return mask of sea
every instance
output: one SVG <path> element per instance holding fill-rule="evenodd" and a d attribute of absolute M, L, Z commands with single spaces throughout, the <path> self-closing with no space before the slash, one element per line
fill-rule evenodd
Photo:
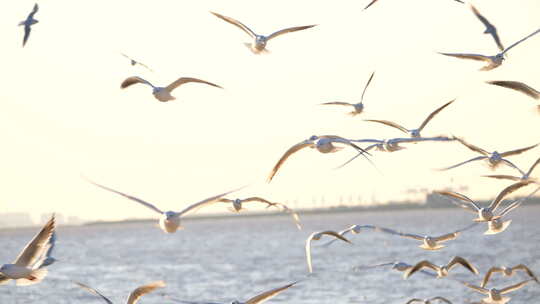
<path fill-rule="evenodd" d="M 216 219 L 186 219 L 183 223 L 184 229 L 172 234 L 165 234 L 156 226 L 158 222 L 124 223 L 57 227 L 57 242 L 53 254 L 59 261 L 48 267 L 49 273 L 43 282 L 30 286 L 16 286 L 13 281 L 0 287 L 0 304 L 42 304 L 105 303 L 103 300 L 77 286 L 74 282 L 80 282 L 93 287 L 116 303 L 125 303 L 131 291 L 140 286 L 162 279 L 167 286 L 142 297 L 138 303 L 230 303 L 235 300 L 244 302 L 262 292 L 298 281 L 295 285 L 266 303 L 307 303 L 404 304 L 414 298 L 424 299 L 439 296 L 445 297 L 453 303 L 469 303 L 478 301 L 485 296 L 464 286 L 462 281 L 479 285 L 485 272 L 492 266 L 513 266 L 524 263 L 535 273 L 540 274 L 540 206 L 521 206 L 507 216 L 513 221 L 507 230 L 496 235 L 483 235 L 488 225 L 483 222 L 460 234 L 458 238 L 445 243 L 446 247 L 436 251 L 427 251 L 418 247 L 419 241 L 385 233 L 366 230 L 356 235 L 346 234 L 353 244 L 338 241 L 324 248 L 328 236 L 312 243 L 313 274 L 308 275 L 305 250 L 306 238 L 313 232 L 327 230 L 339 231 L 353 224 L 382 226 L 408 233 L 436 236 L 460 229 L 472 223 L 474 215 L 459 208 L 370 211 L 348 211 L 333 213 L 299 214 L 304 228 L 298 231 L 289 215 L 275 216 L 233 216 Z M 455 256 L 462 256 L 478 268 L 480 275 L 475 275 L 459 266 L 451 270 L 448 277 L 438 279 L 418 272 L 404 280 L 402 273 L 387 266 L 368 268 L 364 266 L 401 261 L 412 265 L 425 259 L 439 265 L 445 264 Z M 40 228 L 0 230 L 0 263 L 10 263 Z M 524 287 L 507 295 L 511 297 L 510 303 L 540 303 L 540 284 L 531 282 Z M 487 288 L 504 288 L 529 278 L 522 272 L 510 277 L 495 274 Z"/>

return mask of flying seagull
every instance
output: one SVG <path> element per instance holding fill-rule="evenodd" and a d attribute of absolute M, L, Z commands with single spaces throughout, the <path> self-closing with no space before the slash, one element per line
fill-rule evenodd
<path fill-rule="evenodd" d="M 489 289 L 471 284 L 466 282 L 463 282 L 464 285 L 478 292 L 488 296 L 487 298 L 482 299 L 482 303 L 491 304 L 502 304 L 506 303 L 511 299 L 508 297 L 503 297 L 502 295 L 515 291 L 521 288 L 531 281 L 534 281 L 534 279 L 529 279 L 508 287 L 500 289 L 493 288 Z"/>
<path fill-rule="evenodd" d="M 484 34 L 489 34 L 492 36 L 500 51 L 504 51 L 504 48 L 498 35 L 496 27 L 493 25 L 482 15 L 479 12 L 473 5 L 469 3 L 470 7 L 472 11 L 478 19 L 482 22 L 486 29 L 485 28 Z"/>
<path fill-rule="evenodd" d="M 293 154 L 304 148 L 310 147 L 317 150 L 322 153 L 331 153 L 336 152 L 342 149 L 342 147 L 337 147 L 333 144 L 342 144 L 353 147 L 360 153 L 369 160 L 363 153 L 367 153 L 369 155 L 365 150 L 359 147 L 353 143 L 349 140 L 338 136 L 331 135 L 327 135 L 319 136 L 313 135 L 308 139 L 294 145 L 285 152 L 275 165 L 267 178 L 267 182 L 271 182 L 271 181 L 279 169 L 286 160 Z"/>
<path fill-rule="evenodd" d="M 373 230 L 377 231 L 378 227 L 371 225 L 357 225 L 355 224 L 343 230 L 338 232 L 339 235 L 344 236 L 349 233 L 356 234 L 358 234 L 365 230 Z M 335 238 L 324 244 L 323 247 L 327 247 L 331 245 L 333 243 L 339 239 Z"/>
<path fill-rule="evenodd" d="M 433 270 L 437 273 L 437 277 L 439 278 L 448 276 L 450 270 L 457 265 L 461 265 L 467 269 L 474 274 L 478 274 L 478 270 L 464 258 L 457 256 L 455 256 L 448 264 L 444 265 L 438 266 L 426 260 L 421 261 L 405 272 L 403 276 L 406 279 L 413 274 L 419 270 L 423 268 L 429 268 Z"/>
<path fill-rule="evenodd" d="M 34 15 L 38 12 L 39 8 L 38 4 L 36 2 L 35 4 L 32 11 L 27 17 L 27 18 L 19 23 L 19 26 L 24 26 L 24 36 L 22 46 L 23 48 L 29 38 L 31 30 L 31 26 L 39 22 L 38 20 L 34 19 Z"/>
<path fill-rule="evenodd" d="M 307 29 L 314 27 L 315 25 L 300 26 L 283 29 L 275 32 L 267 36 L 257 34 L 248 27 L 239 21 L 229 17 L 214 12 L 210 12 L 215 16 L 227 22 L 236 26 L 242 30 L 255 40 L 251 43 L 245 43 L 246 46 L 251 49 L 252 53 L 259 54 L 262 52 L 269 52 L 266 48 L 267 42 L 272 39 L 279 36 L 284 34 Z"/>
<path fill-rule="evenodd" d="M 437 296 L 439 297 L 435 297 L 428 299 L 421 299 L 415 298 L 410 300 L 405 304 L 410 304 L 420 302 L 418 303 L 427 304 L 432 304 L 435 302 L 433 301 L 438 301 L 443 302 L 449 304 L 453 304 L 449 300 L 443 297 L 441 297 Z"/>
<path fill-rule="evenodd" d="M 130 63 L 132 66 L 139 65 L 147 69 L 152 72 L 153 72 L 153 70 L 145 64 L 141 62 L 137 61 L 133 59 L 127 55 L 123 53 L 120 54 L 131 61 L 130 62 Z"/>
<path fill-rule="evenodd" d="M 364 108 L 363 99 L 366 91 L 373 77 L 375 72 L 373 72 L 370 77 L 366 84 L 362 93 L 361 98 L 359 103 L 354 103 L 341 102 L 337 101 L 331 102 L 322 103 L 321 105 L 336 105 L 347 106 L 351 106 L 353 107 L 353 111 L 349 112 L 349 115 L 354 116 L 362 113 Z"/>
<path fill-rule="evenodd" d="M 501 65 L 505 58 L 505 54 L 511 49 L 520 43 L 537 34 L 540 30 L 540 28 L 532 33 L 511 45 L 499 53 L 495 55 L 491 56 L 478 54 L 462 53 L 439 53 L 443 55 L 464 59 L 469 59 L 479 61 L 483 61 L 487 64 L 479 70 L 486 71 L 494 69 Z"/>
<path fill-rule="evenodd" d="M 505 175 L 487 175 L 483 177 L 486 177 L 500 179 L 504 179 L 516 181 L 523 181 L 532 180 L 537 182 L 538 183 L 537 179 L 535 179 L 530 176 L 532 172 L 535 168 L 540 162 L 540 158 L 538 158 L 529 169 L 528 171 L 524 173 L 521 177 L 517 176 Z"/>
<path fill-rule="evenodd" d="M 0 285 L 7 283 L 10 280 L 16 280 L 16 285 L 21 286 L 31 285 L 41 282 L 46 276 L 48 272 L 46 268 L 39 267 L 43 262 L 42 260 L 44 255 L 51 245 L 50 240 L 55 230 L 55 218 L 54 214 L 43 227 L 25 247 L 13 263 L 0 265 Z"/>
<path fill-rule="evenodd" d="M 488 271 L 484 277 L 480 286 L 480 287 L 484 288 L 487 284 L 493 273 L 501 273 L 503 276 L 508 277 L 512 276 L 512 275 L 518 271 L 522 271 L 524 272 L 531 278 L 538 283 L 539 281 L 535 274 L 525 265 L 524 264 L 520 264 L 512 267 L 504 267 L 506 266 L 498 267 L 491 267 Z"/>
<path fill-rule="evenodd" d="M 53 231 L 53 232 L 46 247 L 47 249 L 44 254 L 44 255 L 41 259 L 40 263 L 36 264 L 36 268 L 41 268 L 46 267 L 51 265 L 57 261 L 57 259 L 52 256 L 54 248 L 55 248 L 56 240 L 56 231 Z"/>
<path fill-rule="evenodd" d="M 320 240 L 323 235 L 326 235 L 334 237 L 348 243 L 352 244 L 350 241 L 338 233 L 334 231 L 326 230 L 328 231 L 315 232 L 310 235 L 306 240 L 305 248 L 306 254 L 306 259 L 309 273 L 313 273 L 311 254 L 311 242 L 314 240 Z"/>
<path fill-rule="evenodd" d="M 530 97 L 537 100 L 540 99 L 540 92 L 529 86 L 521 82 L 515 81 L 487 81 L 487 83 L 515 90 L 524 94 L 525 94 Z"/>
<path fill-rule="evenodd" d="M 196 203 L 190 205 L 178 212 L 172 211 L 163 211 L 154 205 L 141 199 L 135 197 L 121 192 L 105 186 L 101 185 L 90 180 L 87 181 L 91 183 L 98 187 L 125 197 L 142 205 L 160 214 L 159 225 L 162 230 L 167 233 L 173 233 L 182 228 L 180 221 L 180 218 L 188 213 L 197 211 L 199 209 L 206 206 L 217 203 L 220 198 L 230 193 L 239 190 L 237 189 L 230 191 L 208 198 Z"/>
<path fill-rule="evenodd" d="M 132 291 L 129 296 L 127 300 L 126 304 L 136 304 L 141 297 L 156 290 L 156 289 L 165 287 L 165 283 L 162 281 L 156 281 L 139 287 Z M 109 304 L 113 304 L 113 302 L 109 299 L 93 288 L 79 282 L 73 282 L 77 285 L 83 289 L 99 297 Z"/>
<path fill-rule="evenodd" d="M 124 89 L 134 84 L 139 83 L 145 84 L 151 86 L 153 90 L 152 93 L 158 101 L 165 102 L 177 99 L 171 95 L 172 91 L 178 87 L 184 84 L 193 82 L 206 84 L 212 86 L 219 88 L 223 88 L 216 84 L 199 79 L 195 78 L 187 77 L 181 77 L 165 87 L 158 87 L 154 85 L 148 81 L 140 77 L 136 76 L 132 76 L 125 79 L 121 84 L 121 88 Z"/>
<path fill-rule="evenodd" d="M 420 132 L 422 131 L 425 126 L 429 123 L 432 118 L 449 105 L 455 101 L 455 99 L 448 102 L 431 113 L 428 116 L 417 129 L 408 129 L 394 122 L 386 120 L 366 120 L 364 121 L 380 123 L 397 129 L 409 135 L 413 138 L 420 138 L 421 136 Z"/>

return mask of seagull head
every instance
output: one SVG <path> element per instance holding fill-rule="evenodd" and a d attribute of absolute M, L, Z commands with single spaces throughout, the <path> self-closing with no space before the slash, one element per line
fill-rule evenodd
<path fill-rule="evenodd" d="M 176 213 L 172 211 L 166 211 L 164 214 L 167 220 L 171 220 L 169 219 L 176 217 Z"/>
<path fill-rule="evenodd" d="M 307 140 L 314 141 L 315 141 L 319 139 L 319 137 L 315 135 L 313 135 Z"/>
<path fill-rule="evenodd" d="M 412 129 L 414 130 L 410 130 L 411 137 L 417 138 L 421 137 L 420 134 L 420 130 L 416 129 Z"/>
<path fill-rule="evenodd" d="M 264 49 L 267 43 L 267 37 L 262 35 L 257 35 L 255 38 L 255 46 L 256 48 L 261 50 Z"/>

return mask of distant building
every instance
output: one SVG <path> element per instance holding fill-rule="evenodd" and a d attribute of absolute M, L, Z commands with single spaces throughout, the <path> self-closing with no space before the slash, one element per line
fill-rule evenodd
<path fill-rule="evenodd" d="M 33 221 L 28 213 L 4 213 L 0 214 L 0 227 L 11 227 L 30 226 L 34 225 Z"/>
<path fill-rule="evenodd" d="M 66 223 L 65 218 L 62 214 L 58 213 L 54 213 L 55 215 L 55 220 L 57 225 L 61 225 Z M 41 215 L 41 220 L 40 222 L 41 224 L 45 224 L 51 217 L 53 213 L 45 213 Z"/>

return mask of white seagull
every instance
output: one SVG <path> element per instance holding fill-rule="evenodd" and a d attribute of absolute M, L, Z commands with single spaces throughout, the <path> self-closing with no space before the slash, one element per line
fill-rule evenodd
<path fill-rule="evenodd" d="M 364 121 L 380 123 L 397 129 L 407 134 L 413 138 L 421 138 L 421 134 L 420 133 L 423 129 L 430 121 L 432 118 L 445 108 L 455 101 L 455 99 L 448 102 L 431 113 L 428 116 L 417 129 L 408 129 L 394 122 L 386 120 L 366 120 Z"/>
<path fill-rule="evenodd" d="M 13 263 L 0 265 L 0 285 L 4 284 L 12 280 L 16 280 L 16 285 L 21 286 L 31 285 L 41 282 L 46 276 L 48 272 L 46 268 L 40 267 L 43 262 L 44 255 L 51 245 L 50 240 L 55 230 L 55 219 L 53 215 L 40 231 L 25 247 Z"/>
<path fill-rule="evenodd" d="M 339 235 L 344 236 L 349 233 L 356 234 L 358 234 L 365 230 L 369 229 L 372 230 L 376 230 L 379 228 L 378 227 L 371 225 L 357 225 L 355 224 L 343 230 L 338 232 Z M 337 238 L 332 240 L 331 240 L 323 245 L 323 247 L 327 247 L 331 245 L 333 243 L 338 240 Z"/>
<path fill-rule="evenodd" d="M 435 193 L 455 199 L 460 200 L 468 205 L 460 205 L 468 210 L 472 207 L 477 214 L 477 218 L 473 219 L 473 221 L 478 222 L 487 222 L 502 217 L 494 214 L 496 210 L 502 201 L 506 196 L 519 189 L 533 182 L 531 181 L 523 181 L 511 185 L 502 190 L 492 202 L 489 206 L 485 207 L 481 207 L 475 202 L 471 199 L 462 194 L 450 191 L 433 191 Z"/>
<path fill-rule="evenodd" d="M 178 212 L 172 211 L 163 211 L 158 208 L 154 205 L 141 199 L 135 197 L 118 191 L 108 187 L 101 185 L 90 180 L 87 180 L 92 184 L 106 190 L 117 194 L 127 198 L 140 204 L 160 214 L 159 225 L 162 230 L 167 233 L 173 233 L 182 228 L 180 221 L 181 217 L 191 212 L 194 212 L 203 207 L 213 204 L 217 203 L 220 198 L 230 193 L 239 190 L 237 189 L 230 191 L 208 198 L 196 203 L 190 205 L 186 207 L 182 210 Z"/>
<path fill-rule="evenodd" d="M 236 26 L 242 30 L 254 39 L 252 43 L 245 43 L 246 46 L 251 49 L 252 53 L 259 54 L 262 52 L 269 52 L 266 48 L 267 42 L 272 39 L 279 36 L 284 34 L 307 29 L 314 27 L 315 25 L 300 26 L 283 29 L 275 32 L 267 36 L 257 34 L 248 27 L 239 21 L 229 17 L 214 12 L 210 12 L 215 16 L 227 22 Z"/>
<path fill-rule="evenodd" d="M 415 298 L 410 300 L 405 304 L 410 304 L 418 302 L 425 304 L 432 304 L 435 302 L 433 301 L 438 301 L 443 302 L 449 304 L 453 304 L 449 300 L 443 297 L 437 296 L 439 297 L 435 297 L 428 299 L 421 299 Z"/>
<path fill-rule="evenodd" d="M 534 281 L 534 279 L 529 279 L 502 289 L 498 289 L 494 288 L 488 289 L 465 282 L 463 282 L 464 285 L 478 292 L 488 296 L 487 298 L 482 299 L 482 303 L 489 304 L 503 304 L 507 303 L 510 299 L 509 297 L 503 297 L 502 295 L 512 292 L 521 288 L 525 285 L 531 281 Z"/>
<path fill-rule="evenodd" d="M 540 30 L 540 28 L 532 33 L 508 47 L 496 55 L 490 56 L 478 54 L 462 53 L 439 53 L 443 55 L 464 59 L 468 59 L 486 62 L 486 65 L 479 70 L 485 71 L 494 69 L 501 65 L 505 58 L 505 54 L 511 49 L 515 46 L 538 33 Z"/>
<path fill-rule="evenodd" d="M 504 157 L 520 154 L 531 149 L 535 148 L 538 144 L 514 150 L 504 152 L 500 153 L 496 151 L 494 151 L 491 153 L 483 149 L 471 144 L 467 142 L 461 138 L 455 137 L 455 139 L 468 148 L 473 151 L 482 154 L 482 155 L 445 168 L 439 169 L 437 170 L 443 171 L 455 168 L 463 165 L 470 162 L 482 160 L 486 160 L 491 169 L 495 169 L 499 164 L 503 163 L 517 170 L 524 175 L 525 173 L 515 165 Z"/>
<path fill-rule="evenodd" d="M 31 30 L 31 26 L 39 22 L 38 20 L 34 19 L 34 15 L 38 12 L 39 8 L 38 4 L 36 2 L 35 4 L 32 11 L 27 17 L 27 18 L 19 23 L 19 26 L 24 26 L 24 36 L 22 46 L 24 47 L 30 35 Z"/>
<path fill-rule="evenodd" d="M 126 304 L 135 304 L 139 301 L 140 297 L 141 297 L 159 288 L 165 287 L 165 283 L 162 281 L 156 281 L 139 287 L 132 291 L 129 296 L 127 300 Z M 73 282 L 77 285 L 83 289 L 99 297 L 109 304 L 113 304 L 113 302 L 109 299 L 93 288 L 79 282 Z"/>
<path fill-rule="evenodd" d="M 347 106 L 351 106 L 353 107 L 353 111 L 349 112 L 348 114 L 352 116 L 354 116 L 362 113 L 364 108 L 363 100 L 366 90 L 370 83 L 373 77 L 375 72 L 373 72 L 365 86 L 361 96 L 360 102 L 352 104 L 354 103 L 341 102 L 337 101 L 331 102 L 322 103 L 321 105 L 336 105 Z"/>
<path fill-rule="evenodd" d="M 538 158 L 529 169 L 528 171 L 524 173 L 521 177 L 517 176 L 505 175 L 487 175 L 483 177 L 486 177 L 500 179 L 506 179 L 516 181 L 523 181 L 532 180 L 538 183 L 537 179 L 533 178 L 530 176 L 535 167 L 540 163 L 540 158 Z"/>
<path fill-rule="evenodd" d="M 478 274 L 478 270 L 470 263 L 465 259 L 456 255 L 448 264 L 444 265 L 438 266 L 426 260 L 421 261 L 408 270 L 404 272 L 403 278 L 406 279 L 413 274 L 419 270 L 423 268 L 429 268 L 433 270 L 437 273 L 437 278 L 445 277 L 449 275 L 449 271 L 454 267 L 458 265 L 461 265 L 467 269 L 474 274 Z"/>
<path fill-rule="evenodd" d="M 352 244 L 350 241 L 338 233 L 334 231 L 326 230 L 328 231 L 315 232 L 310 235 L 306 240 L 305 249 L 306 255 L 306 259 L 309 273 L 312 273 L 313 271 L 311 255 L 311 242 L 314 240 L 320 240 L 323 235 L 328 235 L 336 238 L 346 242 L 350 244 Z"/>
<path fill-rule="evenodd" d="M 123 53 L 120 54 L 131 61 L 130 62 L 130 63 L 132 66 L 139 65 L 147 69 L 152 72 L 153 72 L 153 70 L 145 64 L 136 60 L 133 59 L 127 55 Z"/>
<path fill-rule="evenodd" d="M 504 48 L 498 35 L 496 27 L 493 25 L 482 15 L 479 12 L 470 2 L 469 5 L 472 11 L 478 19 L 482 22 L 486 29 L 485 28 L 484 34 L 489 34 L 492 36 L 500 51 L 504 51 Z"/>
<path fill-rule="evenodd" d="M 352 141 L 338 136 L 330 135 L 319 136 L 313 135 L 308 139 L 296 144 L 287 150 L 274 166 L 267 179 L 267 182 L 271 182 L 271 181 L 279 169 L 282 165 L 288 158 L 288 157 L 302 149 L 308 147 L 315 149 L 322 153 L 333 153 L 338 151 L 342 149 L 342 147 L 337 147 L 333 144 L 337 143 L 347 145 L 352 147 L 356 149 L 361 154 L 366 153 L 369 155 L 365 150 L 352 143 Z M 369 160 L 367 156 L 364 155 L 365 158 Z"/>
<path fill-rule="evenodd" d="M 523 271 L 531 278 L 538 283 L 539 283 L 539 281 L 535 274 L 525 265 L 524 264 L 520 264 L 512 267 L 504 267 L 506 266 L 498 267 L 491 267 L 488 271 L 484 277 L 480 286 L 480 287 L 484 288 L 487 284 L 493 273 L 501 273 L 503 276 L 508 277 L 512 276 L 512 275 L 518 271 Z"/>
<path fill-rule="evenodd" d="M 148 81 L 140 77 L 136 76 L 132 76 L 125 79 L 121 84 L 121 88 L 124 89 L 134 84 L 139 83 L 145 84 L 152 87 L 153 91 L 151 92 L 158 101 L 165 102 L 177 99 L 171 95 L 172 91 L 178 87 L 184 84 L 193 82 L 198 83 L 202 83 L 219 88 L 223 88 L 216 84 L 199 79 L 195 78 L 187 77 L 181 77 L 165 87 L 158 87 L 154 85 Z"/>

